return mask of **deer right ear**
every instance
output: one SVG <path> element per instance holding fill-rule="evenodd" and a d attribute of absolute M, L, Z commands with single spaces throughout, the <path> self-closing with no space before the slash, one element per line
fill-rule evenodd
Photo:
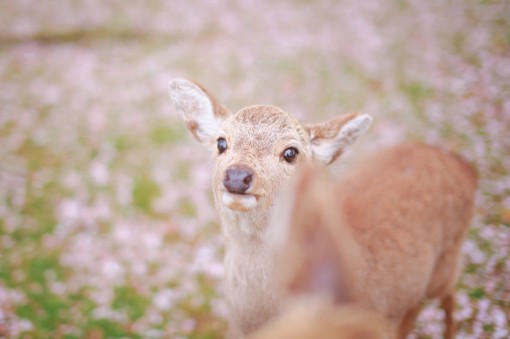
<path fill-rule="evenodd" d="M 331 163 L 344 153 L 348 147 L 354 143 L 358 138 L 364 134 L 369 127 L 372 121 L 371 115 L 363 114 L 346 114 L 324 122 L 305 126 L 310 138 L 313 153 L 315 158 L 319 160 L 326 165 Z"/>
<path fill-rule="evenodd" d="M 169 87 L 169 94 L 181 118 L 185 123 L 189 131 L 194 135 L 196 139 L 202 143 L 207 144 L 213 143 L 218 135 L 221 124 L 231 113 L 226 108 L 219 104 L 215 98 L 204 88 L 199 85 L 189 81 L 181 79 L 175 79 L 170 82 Z"/>

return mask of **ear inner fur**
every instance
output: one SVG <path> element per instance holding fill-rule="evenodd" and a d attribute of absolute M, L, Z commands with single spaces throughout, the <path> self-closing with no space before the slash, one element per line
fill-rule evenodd
<path fill-rule="evenodd" d="M 196 139 L 203 143 L 208 144 L 212 143 L 219 132 L 221 123 L 231 114 L 225 107 L 219 104 L 215 97 L 208 92 L 205 88 L 198 84 L 185 80 L 177 79 L 170 82 L 169 87 L 169 93 L 180 116 L 184 121 L 189 131 L 194 135 Z"/>
<path fill-rule="evenodd" d="M 329 164 L 336 160 L 344 151 L 367 131 L 373 119 L 368 115 L 351 113 L 330 120 L 322 123 L 305 126 L 310 138 L 311 147 L 316 158 L 325 164 Z"/>

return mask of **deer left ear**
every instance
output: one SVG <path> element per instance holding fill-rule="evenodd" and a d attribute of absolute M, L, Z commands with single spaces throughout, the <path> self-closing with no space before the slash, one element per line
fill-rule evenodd
<path fill-rule="evenodd" d="M 213 95 L 208 92 L 205 88 L 193 82 L 182 79 L 175 79 L 170 82 L 169 87 L 169 94 L 181 118 L 186 124 L 186 126 L 196 139 L 202 143 L 208 145 L 214 143 L 218 135 L 220 127 L 223 121 L 231 115 L 230 111 L 220 104 Z"/>
<path fill-rule="evenodd" d="M 326 165 L 335 161 L 351 145 L 361 136 L 367 131 L 372 121 L 372 116 L 365 114 L 346 114 L 321 123 L 305 125 L 305 128 L 309 135 L 314 157 Z"/>

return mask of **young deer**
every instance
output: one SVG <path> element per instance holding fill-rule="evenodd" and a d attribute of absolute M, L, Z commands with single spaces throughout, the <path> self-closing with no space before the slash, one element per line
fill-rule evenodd
<path fill-rule="evenodd" d="M 222 228 L 226 242 L 225 271 L 226 295 L 230 310 L 232 334 L 238 337 L 251 332 L 258 328 L 274 315 L 278 308 L 279 296 L 273 274 L 273 250 L 265 237 L 271 214 L 279 209 L 280 204 L 276 199 L 297 165 L 311 163 L 315 159 L 325 164 L 332 163 L 357 139 L 366 131 L 372 121 L 369 115 L 347 114 L 325 122 L 311 125 L 303 124 L 278 108 L 270 106 L 252 106 L 242 109 L 234 114 L 218 103 L 215 98 L 203 88 L 187 80 L 175 80 L 170 83 L 169 93 L 180 116 L 196 139 L 211 149 L 217 155 L 213 177 L 213 190 L 216 206 L 220 213 Z"/>
<path fill-rule="evenodd" d="M 329 291 L 329 297 L 338 303 L 350 301 L 384 316 L 388 326 L 386 332 L 390 338 L 405 338 L 413 328 L 423 301 L 428 298 L 440 298 L 445 312 L 445 338 L 453 338 L 455 333 L 453 314 L 454 308 L 454 291 L 460 269 L 461 246 L 466 235 L 472 212 L 476 187 L 476 176 L 474 170 L 458 156 L 430 146 L 414 144 L 395 146 L 369 156 L 333 186 L 321 178 L 316 169 L 307 169 L 300 178 L 293 193 L 294 203 L 278 245 L 281 249 L 275 264 L 285 298 L 301 294 L 314 296 Z M 308 324 L 307 332 L 321 338 L 332 338 L 334 321 L 342 321 L 341 313 L 333 318 L 322 317 L 318 323 L 313 323 L 309 314 L 301 313 L 300 324 Z M 283 318 L 264 329 L 258 339 L 277 338 L 273 334 L 291 333 L 289 316 Z M 370 327 L 357 326 L 370 331 Z"/>

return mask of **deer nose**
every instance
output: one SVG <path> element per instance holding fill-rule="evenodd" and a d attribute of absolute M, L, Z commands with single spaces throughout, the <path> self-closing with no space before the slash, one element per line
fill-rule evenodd
<path fill-rule="evenodd" d="M 226 170 L 223 182 L 224 187 L 226 188 L 228 192 L 238 194 L 242 194 L 246 192 L 251 186 L 253 179 L 253 173 L 251 169 L 246 166 L 240 165 L 232 165 Z"/>

